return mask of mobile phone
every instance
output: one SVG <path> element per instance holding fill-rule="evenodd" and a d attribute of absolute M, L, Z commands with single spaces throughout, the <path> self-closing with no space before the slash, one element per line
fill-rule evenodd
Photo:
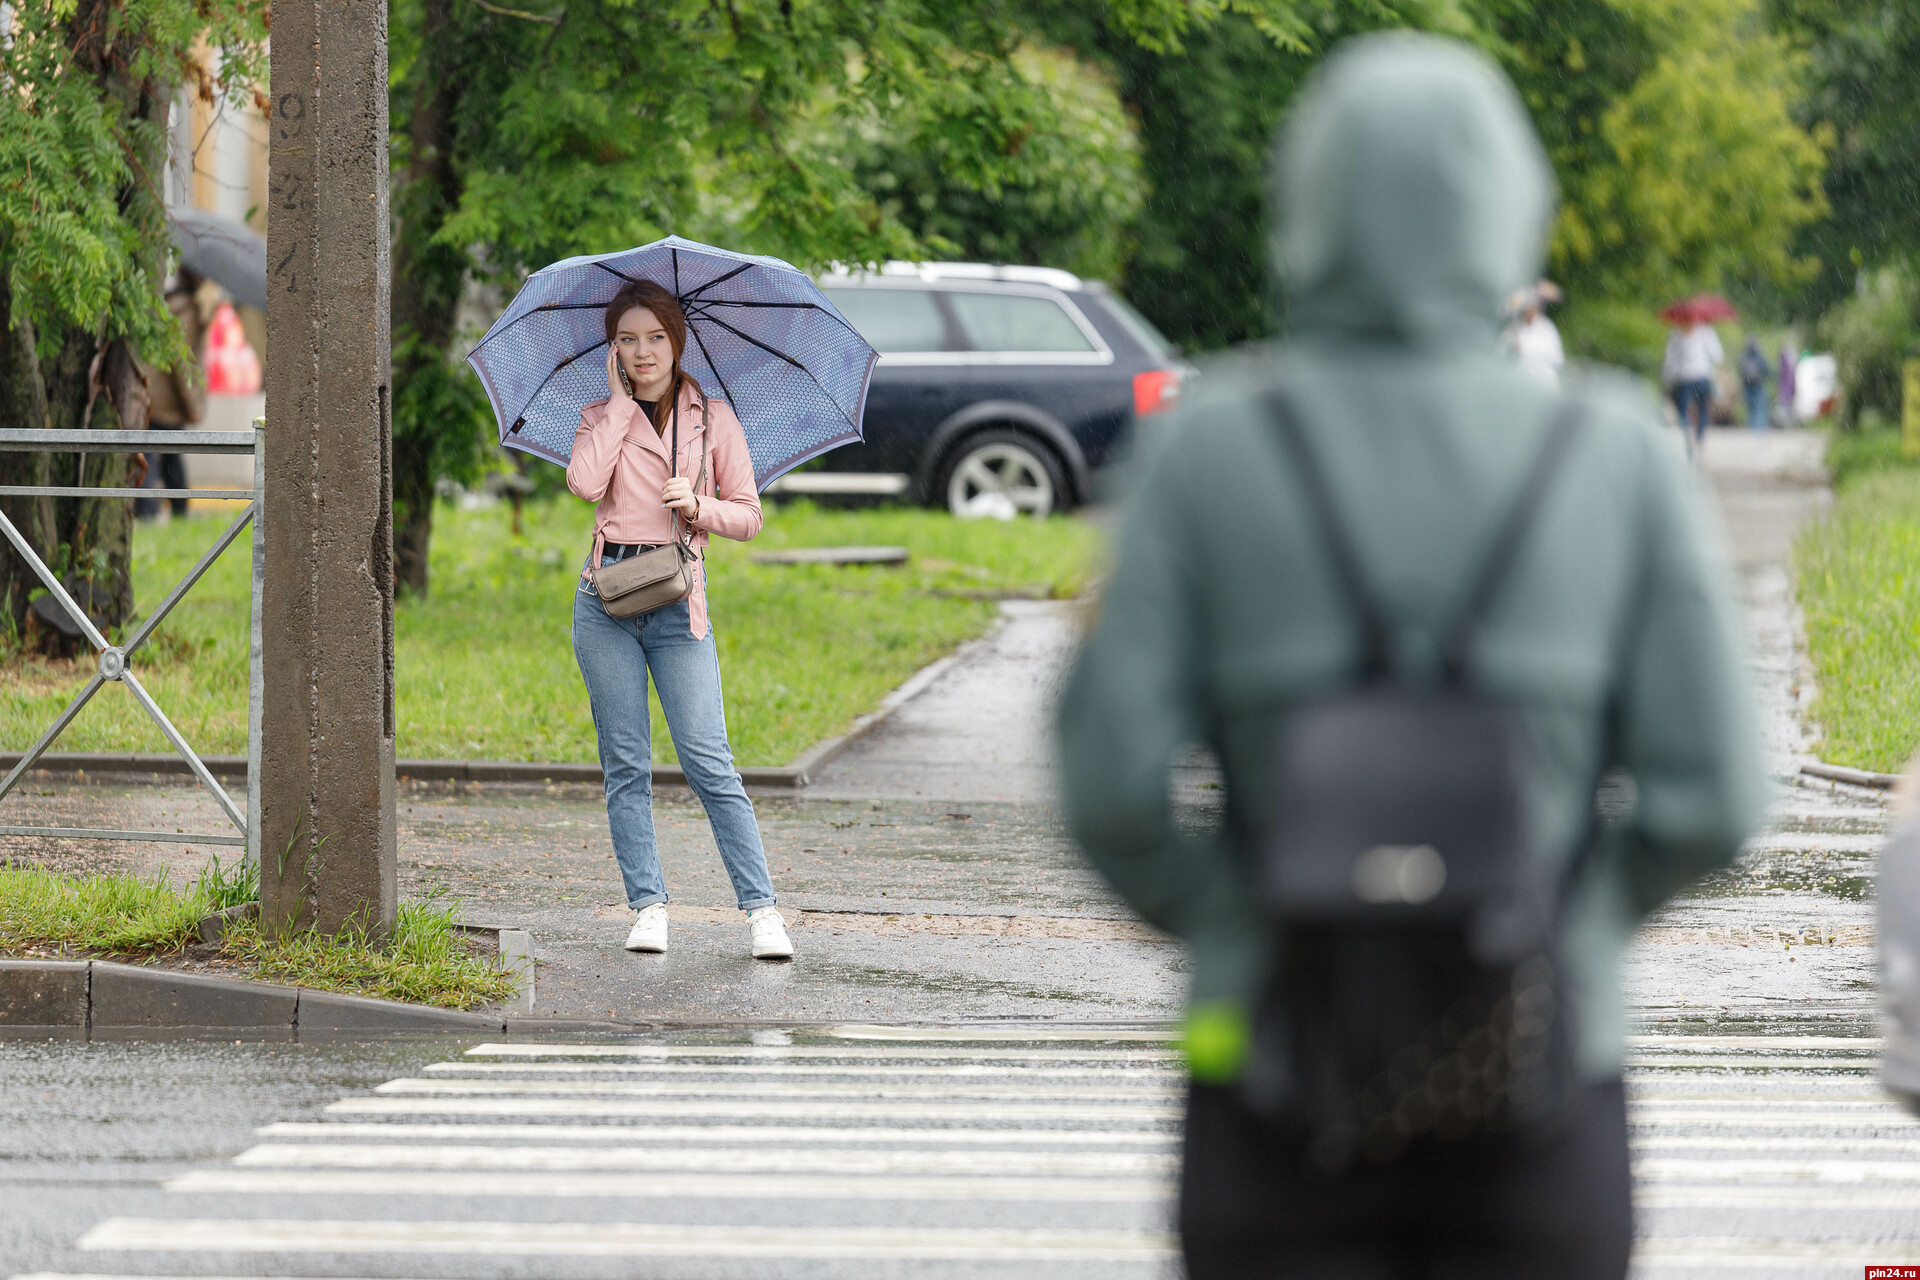
<path fill-rule="evenodd" d="M 615 353 L 615 362 L 621 384 L 628 396 L 633 397 L 633 387 L 629 377 L 624 367 L 624 364 Z"/>

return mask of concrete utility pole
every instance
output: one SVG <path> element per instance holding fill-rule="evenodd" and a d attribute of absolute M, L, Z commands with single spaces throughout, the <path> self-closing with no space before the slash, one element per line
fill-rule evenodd
<path fill-rule="evenodd" d="M 266 485 L 266 570 L 263 590 L 264 700 L 260 755 L 262 909 L 269 930 L 314 926 L 327 933 L 358 924 L 385 934 L 396 911 L 389 307 L 387 0 L 284 0 L 275 6 L 271 60 Z"/>

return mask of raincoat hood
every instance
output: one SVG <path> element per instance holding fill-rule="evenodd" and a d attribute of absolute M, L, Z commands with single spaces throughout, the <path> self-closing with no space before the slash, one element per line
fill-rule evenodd
<path fill-rule="evenodd" d="M 1300 337 L 1336 334 L 1445 350 L 1496 342 L 1508 295 L 1538 278 L 1554 197 L 1551 169 L 1517 94 L 1495 65 L 1458 43 L 1402 33 L 1355 38 L 1329 57 L 1313 78 L 1281 135 L 1276 171 L 1279 226 L 1275 243 L 1293 332 Z"/>

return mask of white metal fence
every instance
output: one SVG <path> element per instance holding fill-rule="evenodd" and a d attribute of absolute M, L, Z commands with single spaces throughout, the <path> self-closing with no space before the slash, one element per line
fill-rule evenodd
<path fill-rule="evenodd" d="M 120 683 L 152 719 L 219 806 L 239 834 L 85 828 L 0 824 L 0 835 L 179 842 L 244 846 L 249 859 L 257 862 L 260 717 L 262 704 L 261 584 L 264 565 L 264 425 L 257 420 L 252 431 L 146 431 L 0 430 L 0 451 L 21 452 L 252 454 L 254 488 L 169 490 L 59 486 L 0 485 L 0 496 L 38 496 L 132 500 L 137 497 L 246 499 L 249 503 L 166 598 L 116 643 L 98 627 L 2 510 L 0 531 L 77 624 L 96 651 L 97 672 L 0 781 L 2 802 L 87 704 L 108 683 Z M 251 523 L 252 533 L 247 789 L 244 811 L 219 782 L 134 673 L 134 656 L 184 596 Z"/>

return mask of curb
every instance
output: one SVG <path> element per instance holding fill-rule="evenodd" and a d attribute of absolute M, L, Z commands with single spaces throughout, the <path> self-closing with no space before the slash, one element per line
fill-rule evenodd
<path fill-rule="evenodd" d="M 469 1032 L 506 1030 L 506 1016 L 463 1012 L 377 999 L 94 960 L 71 961 L 0 959 L 0 1031 L 11 1037 L 42 1034 L 89 1037 L 97 1033 L 138 1034 L 157 1031 L 352 1032 L 428 1031 Z"/>
<path fill-rule="evenodd" d="M 918 670 L 883 698 L 877 709 L 856 719 L 845 733 L 817 742 L 787 766 L 738 767 L 738 773 L 749 788 L 797 790 L 808 785 L 815 774 L 888 719 L 900 707 L 944 674 L 974 645 L 994 634 L 998 624 L 988 632 Z M 414 758 L 396 760 L 395 774 L 398 781 L 555 784 L 559 783 L 604 784 L 604 772 L 599 764 Z M 185 759 L 173 753 L 45 752 L 36 760 L 32 771 L 59 774 L 129 774 L 193 776 Z M 216 779 L 244 782 L 248 773 L 245 755 L 205 755 L 200 758 Z M 651 772 L 654 785 L 686 786 L 685 773 L 679 765 L 654 764 Z M 0 774 L 17 766 L 24 752 L 0 752 Z"/>
<path fill-rule="evenodd" d="M 1802 764 L 1799 771 L 1801 775 L 1873 789 L 1888 790 L 1895 788 L 1899 781 L 1899 775 L 1858 769 L 1813 761 Z"/>

